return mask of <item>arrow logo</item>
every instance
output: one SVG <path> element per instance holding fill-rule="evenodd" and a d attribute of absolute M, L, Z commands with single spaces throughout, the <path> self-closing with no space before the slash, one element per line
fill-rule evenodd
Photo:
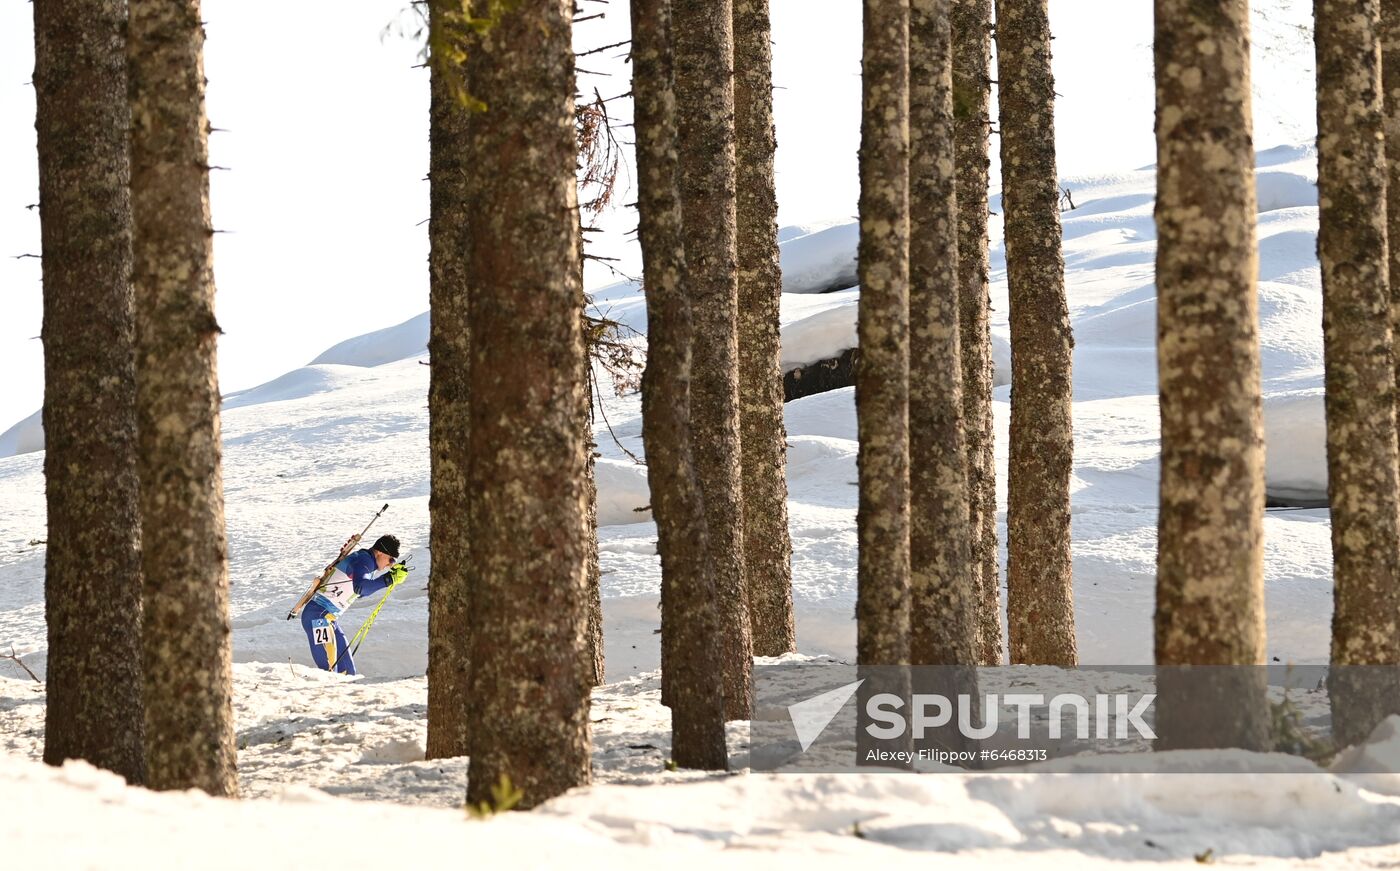
<path fill-rule="evenodd" d="M 807 751 L 818 738 L 864 681 L 862 679 L 787 707 L 803 752 Z"/>

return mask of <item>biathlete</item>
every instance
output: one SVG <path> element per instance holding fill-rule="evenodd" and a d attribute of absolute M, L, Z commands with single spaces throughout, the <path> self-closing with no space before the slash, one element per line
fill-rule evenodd
<path fill-rule="evenodd" d="M 356 674 L 351 652 L 338 620 L 358 598 L 371 595 L 402 582 L 408 573 L 407 567 L 396 561 L 399 554 L 399 541 L 394 535 L 382 535 L 371 548 L 355 550 L 338 561 L 330 578 L 319 588 L 314 597 L 301 611 L 301 623 L 307 634 L 313 659 L 319 668 L 349 675 Z"/>

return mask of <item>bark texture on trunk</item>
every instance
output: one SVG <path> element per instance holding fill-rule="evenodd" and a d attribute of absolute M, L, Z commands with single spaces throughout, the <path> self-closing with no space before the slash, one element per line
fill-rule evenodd
<path fill-rule="evenodd" d="M 642 390 L 643 428 L 652 509 L 657 525 L 662 571 L 662 630 L 663 672 L 672 719 L 672 758 L 679 767 L 718 770 L 727 769 L 723 675 L 714 666 L 721 652 L 715 583 L 711 572 L 704 506 L 693 460 L 690 415 L 691 346 L 693 339 L 690 304 L 682 286 L 685 264 L 678 172 L 673 63 L 670 36 L 670 0 L 633 0 L 631 5 L 633 82 L 638 183 L 639 239 L 642 250 L 648 321 L 648 352 Z"/>
<path fill-rule="evenodd" d="M 770 0 L 733 0 L 737 177 L 737 216 L 739 387 L 741 418 L 744 572 L 748 591 L 754 655 L 773 656 L 796 650 L 791 578 L 791 545 L 787 508 L 786 451 L 779 327 L 781 291 L 774 168 L 776 147 L 772 103 Z"/>
<path fill-rule="evenodd" d="M 861 353 L 855 385 L 859 441 L 857 656 L 860 665 L 891 665 L 909 662 L 910 598 L 910 525 L 908 417 L 909 355 L 909 231 L 908 0 L 866 0 L 864 8 L 859 266 L 861 290 L 857 337 Z"/>
<path fill-rule="evenodd" d="M 523 792 L 522 807 L 532 807 L 590 779 L 589 676 L 585 671 L 587 616 L 586 587 L 585 446 L 578 415 L 584 390 L 586 362 L 579 307 L 580 299 L 571 3 L 566 0 L 529 0 L 503 8 L 491 26 L 472 39 L 466 57 L 471 94 L 486 104 L 469 122 L 467 170 L 470 212 L 468 272 L 471 348 L 467 490 L 470 495 L 468 553 L 474 572 L 469 690 L 471 750 L 467 796 L 469 803 L 490 802 L 492 790 L 505 778 Z M 477 14 L 489 14 L 491 3 L 480 0 Z"/>
<path fill-rule="evenodd" d="M 136 446 L 135 377 L 128 144 L 130 122 L 124 53 L 125 3 L 120 0 L 36 0 L 34 8 L 43 300 L 45 478 L 48 527 L 45 567 L 45 612 L 48 642 L 44 761 L 55 766 L 72 757 L 115 772 L 136 785 L 146 780 L 141 665 L 141 569 Z"/>
<path fill-rule="evenodd" d="M 468 553 L 468 496 L 466 476 L 469 429 L 469 289 L 466 279 L 467 219 L 470 209 L 467 180 L 466 152 L 470 112 L 459 89 L 464 72 L 457 57 L 453 23 L 445 16 L 461 8 L 449 0 L 433 0 L 429 8 L 432 43 L 440 53 L 430 61 L 430 331 L 429 439 L 431 464 L 430 513 L 430 550 L 433 557 L 429 596 L 428 718 L 427 759 L 469 755 L 467 720 L 470 640 L 471 563 Z"/>
<path fill-rule="evenodd" d="M 997 504 L 992 393 L 994 372 L 989 321 L 990 302 L 988 200 L 991 109 L 991 36 L 992 0 L 952 0 L 953 60 L 953 101 L 957 200 L 960 333 L 967 474 L 970 506 L 969 525 L 976 597 L 973 612 L 980 664 L 995 665 L 1003 662 L 1003 648 L 997 534 Z"/>
<path fill-rule="evenodd" d="M 592 378 L 586 375 L 581 425 L 587 459 L 585 476 L 586 576 L 587 643 L 585 653 L 585 670 L 593 687 L 604 683 L 606 670 L 603 631 L 603 614 L 601 600 L 601 569 L 599 556 L 596 466 L 596 444 L 593 440 L 593 399 Z M 580 234 L 580 266 L 582 263 L 582 234 Z M 582 272 L 580 272 L 580 287 L 582 284 Z M 593 365 L 589 359 L 587 366 Z"/>
<path fill-rule="evenodd" d="M 1064 281 L 1053 115 L 1054 88 L 1047 0 L 996 0 L 996 27 L 1005 239 L 1010 306 L 1012 372 L 1008 515 L 1008 609 L 1011 662 L 1071 666 L 1077 662 L 1072 587 L 1069 484 L 1072 471 L 1072 339 Z"/>
<path fill-rule="evenodd" d="M 1247 0 L 1232 0 L 1207 7 L 1189 0 L 1155 0 L 1155 51 L 1158 166 L 1156 207 L 1158 308 L 1157 341 L 1162 446 L 1155 621 L 1155 661 L 1160 665 L 1262 666 L 1265 656 L 1262 529 L 1264 500 L 1262 408 L 1256 284 L 1257 264 L 1254 227 L 1257 216 L 1252 135 Z M 1226 669 L 1159 683 L 1164 702 L 1158 709 L 1158 747 L 1225 746 L 1268 749 L 1270 717 L 1262 671 Z M 1230 702 L 1213 710 L 1193 704 L 1196 686 L 1214 672 L 1235 685 Z"/>
<path fill-rule="evenodd" d="M 1386 181 L 1377 0 L 1318 0 L 1315 8 L 1316 30 L 1320 226 L 1318 244 L 1322 270 L 1328 463 L 1334 585 L 1331 662 L 1335 666 L 1400 664 L 1400 634 L 1395 630 L 1400 607 L 1400 514 L 1397 507 L 1397 458 L 1395 396 L 1386 235 Z M 1400 695 L 1389 678 L 1385 693 L 1359 677 L 1366 672 L 1333 669 L 1329 676 L 1335 736 L 1345 744 L 1365 737 L 1384 715 L 1396 712 Z"/>
<path fill-rule="evenodd" d="M 978 656 L 972 610 L 977 595 L 969 538 L 969 507 L 962 416 L 959 285 L 952 104 L 950 0 L 911 0 L 909 62 L 910 362 L 909 383 L 911 618 L 911 663 L 918 665 L 976 665 Z"/>
<path fill-rule="evenodd" d="M 204 106 L 203 33 L 198 0 L 134 0 L 130 4 L 128 63 L 132 121 L 133 280 L 137 315 L 137 369 L 144 588 L 144 663 L 148 781 L 153 789 L 201 789 L 212 795 L 238 795 L 231 684 L 231 640 L 216 345 L 220 330 L 216 320 L 208 172 L 208 124 Z"/>
<path fill-rule="evenodd" d="M 743 566 L 744 549 L 739 396 L 738 384 L 736 190 L 732 18 L 731 0 L 674 0 L 673 9 L 680 190 L 682 201 L 686 287 L 692 304 L 694 337 L 691 394 L 691 421 L 694 456 L 704 502 L 712 568 L 719 604 L 721 658 L 727 719 L 748 719 L 752 710 L 752 636 Z"/>
<path fill-rule="evenodd" d="M 1400 192 L 1392 196 L 1390 191 L 1400 191 L 1400 0 L 1381 0 L 1380 23 L 1380 40 L 1382 55 L 1382 72 L 1385 154 L 1387 165 L 1387 208 L 1388 276 L 1400 276 Z M 1390 289 L 1390 316 L 1392 335 L 1400 330 L 1400 290 L 1392 279 Z M 1396 363 L 1397 385 L 1400 385 L 1400 359 Z"/>

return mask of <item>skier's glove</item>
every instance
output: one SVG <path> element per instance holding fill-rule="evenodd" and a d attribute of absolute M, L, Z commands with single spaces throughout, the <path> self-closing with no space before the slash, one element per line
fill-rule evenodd
<path fill-rule="evenodd" d="M 389 568 L 387 573 L 392 585 L 397 585 L 405 580 L 408 574 L 408 568 L 402 563 L 397 563 Z"/>

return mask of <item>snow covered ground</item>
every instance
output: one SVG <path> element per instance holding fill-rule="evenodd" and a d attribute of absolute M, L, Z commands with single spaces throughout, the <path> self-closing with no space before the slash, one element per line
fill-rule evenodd
<path fill-rule="evenodd" d="M 452 861 L 549 869 L 586 858 L 591 867 L 711 867 L 717 862 L 744 868 L 848 867 L 856 860 L 925 867 L 1096 867 L 1137 861 L 1190 866 L 1210 860 L 1254 867 L 1393 867 L 1400 859 L 1400 775 L 1349 776 L 1283 756 L 1273 773 L 1237 775 L 1142 774 L 989 774 L 725 775 L 665 771 L 670 731 L 654 674 L 621 680 L 594 691 L 594 786 L 558 798 L 534 812 L 473 822 L 460 809 L 466 760 L 423 760 L 425 679 L 346 679 L 298 666 L 265 663 L 234 666 L 243 801 L 216 800 L 197 793 L 158 794 L 126 787 L 118 777 L 76 762 L 54 770 L 35 761 L 42 741 L 42 688 L 32 682 L 0 678 L 0 796 L 8 799 L 0 828 L 7 864 L 57 868 L 179 867 L 292 869 L 305 867 L 308 829 L 329 819 L 344 827 L 343 860 L 365 867 L 437 867 Z M 731 759 L 737 768 L 745 763 L 746 727 L 730 726 Z M 1400 721 L 1384 725 L 1387 752 L 1400 750 Z M 1212 754 L 1181 754 L 1184 769 Z"/>
<path fill-rule="evenodd" d="M 579 854 L 628 866 L 671 861 L 776 865 L 846 864 L 864 857 L 900 863 L 1004 864 L 1093 865 L 1130 860 L 1196 863 L 1196 857 L 1259 865 L 1300 858 L 1315 867 L 1400 863 L 1400 777 L 1328 773 L 1294 760 L 1291 774 L 1215 776 L 1010 774 L 717 776 L 665 772 L 669 723 L 656 695 L 658 566 L 653 523 L 635 509 L 648 503 L 642 453 L 638 397 L 604 394 L 596 425 L 608 681 L 594 696 L 596 786 L 551 802 L 538 813 L 478 824 L 458 812 L 466 763 L 424 761 L 428 488 L 426 315 L 330 348 L 311 365 L 225 399 L 224 428 L 240 770 L 246 802 L 147 794 L 78 764 L 56 771 L 38 766 L 44 694 L 12 663 L 0 659 L 0 796 L 24 796 L 0 822 L 0 841 L 57 867 L 179 861 L 195 852 L 211 867 L 302 865 L 294 834 L 302 811 L 365 821 L 354 845 L 357 860 L 448 856 L 457 844 L 467 856 L 553 866 Z M 1152 171 L 1066 179 L 1079 208 L 1064 215 L 1067 274 L 1075 334 L 1076 454 L 1073 525 L 1078 632 L 1084 663 L 1123 664 L 1150 662 L 1158 461 L 1154 334 Z M 1316 201 L 1312 150 L 1294 146 L 1260 153 L 1260 289 L 1270 495 L 1304 505 L 1326 492 L 1321 407 L 1320 281 L 1315 257 Z M 856 452 L 853 394 L 847 389 L 798 400 L 786 408 L 794 585 L 800 653 L 850 659 L 854 641 Z M 365 676 L 353 681 L 312 671 L 301 627 L 282 618 L 313 572 L 385 500 L 393 506 L 382 524 L 415 553 L 416 574 L 386 607 L 357 660 Z M 41 440 L 36 417 L 0 437 L 0 561 L 0 650 L 15 649 L 42 677 L 44 518 Z M 1325 510 L 1272 510 L 1265 524 L 1269 651 L 1275 662 L 1325 663 L 1331 602 L 1329 528 Z M 784 360 L 789 366 L 824 358 L 854 345 L 853 233 L 848 225 L 785 229 Z M 597 311 L 645 334 L 644 302 L 635 285 L 623 282 L 594 293 Z M 1003 252 L 994 244 L 993 331 L 1007 334 Z M 1004 478 L 1007 387 L 997 388 L 998 458 Z M 237 832 L 244 852 L 209 851 L 207 840 L 225 829 Z M 745 764 L 746 728 L 730 724 L 735 767 Z M 436 811 L 342 804 L 351 800 L 432 806 Z M 1006 343 L 998 341 L 999 384 L 1006 381 Z M 1391 722 L 1376 738 L 1393 740 L 1400 726 Z M 79 836 L 99 824 L 102 838 Z"/>

